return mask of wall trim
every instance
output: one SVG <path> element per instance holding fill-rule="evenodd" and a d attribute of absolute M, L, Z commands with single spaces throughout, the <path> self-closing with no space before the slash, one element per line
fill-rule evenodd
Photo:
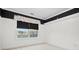
<path fill-rule="evenodd" d="M 44 23 L 48 23 L 48 22 L 56 20 L 70 15 L 74 14 L 79 13 L 79 8 L 74 8 L 72 9 L 67 11 L 63 13 L 57 15 L 48 19 L 44 21 Z"/>
<path fill-rule="evenodd" d="M 75 14 L 79 12 L 79 8 L 75 8 L 71 9 L 62 13 L 55 16 L 47 19 L 45 20 L 34 17 L 22 14 L 11 11 L 7 10 L 6 11 L 13 13 L 15 14 L 13 15 L 19 15 L 25 17 L 31 18 L 32 19 L 39 20 L 41 24 L 44 24 L 49 22 L 52 21 L 65 17 L 70 15 Z M 1 8 L 0 9 L 1 10 L 6 10 Z M 1 11 L 0 11 L 0 15 L 1 15 Z"/>
<path fill-rule="evenodd" d="M 14 14 L 14 15 L 18 15 L 29 18 L 37 20 L 39 20 L 42 25 L 41 21 L 44 19 L 41 19 L 34 17 L 26 15 L 19 13 L 7 10 L 0 8 L 0 13 L 2 9 L 3 10 Z M 0 14 L 1 16 L 1 12 Z"/>
<path fill-rule="evenodd" d="M 49 45 L 49 46 L 58 48 L 60 48 L 56 50 L 68 50 L 62 47 L 58 46 L 48 43 L 46 44 Z"/>
<path fill-rule="evenodd" d="M 19 48 L 23 48 L 26 47 L 28 47 L 26 48 L 38 45 L 47 44 L 46 42 L 41 42 L 43 43 L 38 43 L 34 44 L 24 45 L 16 47 L 10 48 L 4 48 L 0 50 L 15 50 Z M 20 50 L 21 49 L 19 49 L 19 50 Z M 31 50 L 31 49 L 30 48 L 30 50 Z"/>

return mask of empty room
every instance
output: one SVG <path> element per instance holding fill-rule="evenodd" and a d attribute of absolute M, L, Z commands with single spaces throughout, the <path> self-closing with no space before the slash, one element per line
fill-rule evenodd
<path fill-rule="evenodd" d="M 79 8 L 0 8 L 0 50 L 79 50 Z"/>

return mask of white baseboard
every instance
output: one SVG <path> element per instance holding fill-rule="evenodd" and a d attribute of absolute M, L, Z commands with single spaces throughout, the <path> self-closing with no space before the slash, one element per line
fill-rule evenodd
<path fill-rule="evenodd" d="M 19 47 L 7 48 L 1 50 L 11 50 L 19 48 L 28 47 L 39 45 L 48 44 L 45 42 L 41 42 L 43 43 L 39 43 L 27 45 L 17 46 Z"/>

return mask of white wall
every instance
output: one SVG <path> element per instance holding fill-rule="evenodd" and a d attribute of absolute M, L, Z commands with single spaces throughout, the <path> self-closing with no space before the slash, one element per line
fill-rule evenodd
<path fill-rule="evenodd" d="M 0 49 L 2 49 L 2 34 L 0 34 Z M 1 24 L 2 26 L 1 18 L 0 16 L 0 33 L 2 33 L 2 27 Z"/>
<path fill-rule="evenodd" d="M 0 32 L 0 42 L 3 42 L 1 43 L 0 43 L 0 47 L 3 49 L 13 48 L 16 47 L 23 46 L 31 44 L 41 43 L 45 41 L 42 39 L 41 38 L 42 35 L 40 33 L 41 29 L 40 28 L 41 26 L 40 21 L 28 18 L 17 16 L 16 15 L 14 20 L 12 19 L 4 18 L 0 18 L 0 29 L 1 27 Z M 39 28 L 38 37 L 36 38 L 30 38 L 22 39 L 18 39 L 16 35 L 17 29 L 17 21 L 15 20 L 19 20 L 27 22 L 35 23 L 39 24 Z M 3 41 L 1 41 L 1 40 L 2 40 Z"/>
<path fill-rule="evenodd" d="M 79 13 L 76 14 L 62 18 L 57 20 L 48 22 L 49 23 L 44 24 L 44 27 L 45 31 L 44 32 L 45 38 L 49 44 L 53 45 L 66 49 L 79 49 Z"/>
<path fill-rule="evenodd" d="M 54 21 L 51 21 L 43 25 L 40 24 L 40 21 L 32 19 L 19 16 L 15 16 L 15 17 L 14 21 L 13 19 L 1 18 L 0 16 L 0 49 L 4 49 L 17 47 L 22 46 L 33 44 L 45 42 L 47 42 L 52 45 L 57 46 L 61 48 L 68 49 L 79 49 L 79 13 L 76 14 L 62 18 Z M 17 21 L 15 20 L 20 20 L 22 21 L 34 23 L 39 24 L 39 33 L 38 38 L 31 38 L 21 39 L 17 39 L 16 34 L 17 30 L 16 25 L 17 27 Z"/>

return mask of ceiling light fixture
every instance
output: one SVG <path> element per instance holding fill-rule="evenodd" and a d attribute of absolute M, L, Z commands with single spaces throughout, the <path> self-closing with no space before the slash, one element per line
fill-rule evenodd
<path fill-rule="evenodd" d="M 34 15 L 34 13 L 29 13 L 32 15 Z"/>

